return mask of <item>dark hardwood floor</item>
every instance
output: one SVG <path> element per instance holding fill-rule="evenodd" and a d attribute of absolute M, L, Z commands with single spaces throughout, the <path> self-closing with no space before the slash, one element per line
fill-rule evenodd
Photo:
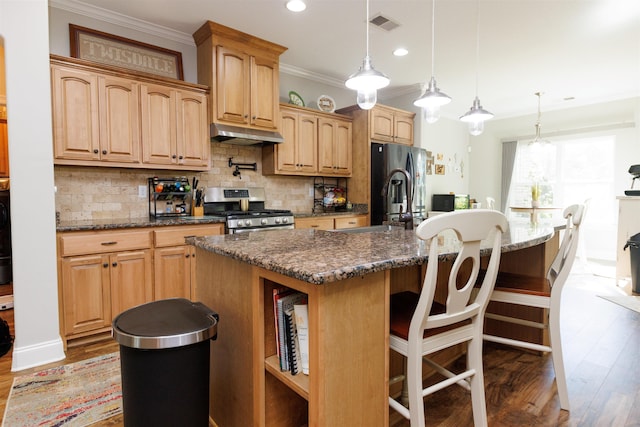
<path fill-rule="evenodd" d="M 585 265 L 576 261 L 565 290 L 563 302 L 562 328 L 571 412 L 561 411 L 555 388 L 553 367 L 549 355 L 541 356 L 497 344 L 486 343 L 484 361 L 488 420 L 490 426 L 605 426 L 609 427 L 640 426 L 640 314 L 597 297 L 604 294 L 629 293 L 629 286 L 618 288 L 613 277 L 614 269 L 591 264 Z M 473 426 L 469 395 L 461 387 L 450 387 L 425 399 L 427 426 Z M 0 358 L 0 414 L 3 414 L 13 377 L 53 366 L 77 361 L 119 350 L 115 342 L 108 341 L 70 349 L 65 360 L 58 363 L 18 372 L 11 373 L 11 352 Z M 0 316 L 13 326 L 13 310 L 0 311 Z M 120 415 L 98 425 L 123 425 Z M 408 422 L 398 421 L 397 414 L 391 411 L 394 426 L 409 426 Z"/>

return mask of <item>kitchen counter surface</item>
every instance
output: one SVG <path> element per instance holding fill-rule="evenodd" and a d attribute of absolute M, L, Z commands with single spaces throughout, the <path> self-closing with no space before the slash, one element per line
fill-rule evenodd
<path fill-rule="evenodd" d="M 428 245 L 416 237 L 415 231 L 400 229 L 387 231 L 356 233 L 348 233 L 337 231 L 325 231 L 309 229 L 296 229 L 191 238 L 189 242 L 198 247 L 214 253 L 226 256 L 287 276 L 310 283 L 320 285 L 393 268 L 424 264 L 428 258 Z M 523 222 L 511 222 L 507 233 L 503 234 L 502 251 L 508 252 L 530 247 L 546 242 L 553 236 L 555 227 L 548 225 L 534 225 Z M 451 234 L 444 236 L 445 244 L 440 253 L 440 260 L 453 259 L 458 249 L 455 237 Z"/>
<path fill-rule="evenodd" d="M 58 232 L 80 231 L 103 230 L 153 227 L 179 225 L 196 225 L 220 223 L 224 223 L 226 218 L 217 216 L 188 216 L 184 217 L 177 217 L 156 219 L 152 218 L 119 219 L 63 221 L 58 224 L 56 228 Z"/>

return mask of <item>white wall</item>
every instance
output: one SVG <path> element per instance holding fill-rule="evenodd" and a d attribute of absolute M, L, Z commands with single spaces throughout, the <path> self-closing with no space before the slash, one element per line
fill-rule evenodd
<path fill-rule="evenodd" d="M 59 332 L 53 173 L 48 28 L 48 9 L 46 0 L 2 0 L 0 4 L 0 34 L 4 39 L 7 94 L 7 103 L 11 190 L 11 214 L 12 230 L 14 311 L 16 338 L 14 342 L 12 371 L 16 371 L 65 358 Z"/>

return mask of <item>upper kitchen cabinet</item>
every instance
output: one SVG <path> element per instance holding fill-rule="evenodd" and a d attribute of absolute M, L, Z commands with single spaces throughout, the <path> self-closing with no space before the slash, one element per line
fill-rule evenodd
<path fill-rule="evenodd" d="M 281 122 L 280 131 L 283 136 L 284 142 L 279 144 L 263 146 L 263 174 L 280 174 L 313 175 L 317 174 L 318 138 L 318 117 L 314 114 L 296 107 L 284 104 L 280 106 Z"/>
<path fill-rule="evenodd" d="M 359 110 L 364 112 L 358 114 L 364 117 L 367 123 L 368 138 L 372 141 L 398 143 L 412 146 L 414 142 L 414 121 L 415 113 L 387 106 L 376 104 L 373 109 L 368 111 L 362 110 L 356 105 L 338 110 L 339 113 L 352 115 Z"/>
<path fill-rule="evenodd" d="M 208 91 L 206 87 L 119 68 L 99 65 L 88 61 L 51 55 L 52 103 L 54 148 L 54 163 L 66 165 L 122 167 L 133 168 L 154 168 L 176 170 L 208 170 L 210 162 L 207 95 Z"/>
<path fill-rule="evenodd" d="M 286 48 L 208 20 L 192 35 L 197 46 L 198 82 L 210 86 L 212 91 L 211 121 L 213 122 L 271 131 L 278 130 L 280 122 L 279 109 L 279 58 Z"/>
<path fill-rule="evenodd" d="M 171 88 L 163 85 L 143 84 L 141 88 L 142 140 L 143 162 L 151 166 L 159 165 L 204 167 L 209 164 L 210 156 L 210 151 L 208 134 L 207 99 L 205 94 L 184 89 Z"/>
<path fill-rule="evenodd" d="M 130 163 L 139 162 L 139 118 L 138 107 L 139 101 L 138 83 L 126 79 L 99 73 L 94 70 L 87 70 L 51 63 L 54 135 L 54 153 L 56 159 Z"/>
<path fill-rule="evenodd" d="M 321 117 L 318 121 L 318 169 L 319 175 L 328 176 L 350 176 L 352 171 L 352 124 L 350 120 Z"/>

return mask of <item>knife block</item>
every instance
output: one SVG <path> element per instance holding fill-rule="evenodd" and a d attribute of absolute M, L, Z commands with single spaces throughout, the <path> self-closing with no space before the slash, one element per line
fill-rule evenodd
<path fill-rule="evenodd" d="M 198 207 L 194 206 L 192 206 L 192 216 L 203 216 L 204 214 L 204 210 L 203 206 Z"/>

